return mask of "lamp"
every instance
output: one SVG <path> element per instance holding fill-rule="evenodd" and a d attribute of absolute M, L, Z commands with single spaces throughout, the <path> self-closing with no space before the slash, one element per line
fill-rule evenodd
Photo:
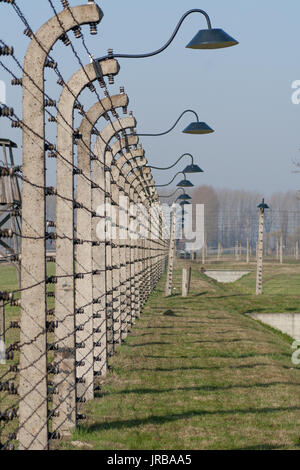
<path fill-rule="evenodd" d="M 185 114 L 189 112 L 194 114 L 197 120 L 190 123 L 182 132 L 188 134 L 200 135 L 205 134 L 209 134 L 214 132 L 214 130 L 204 122 L 200 122 L 199 119 L 198 115 L 194 110 L 190 110 L 188 109 L 183 112 L 176 121 L 174 125 L 169 129 L 166 131 L 159 133 L 136 133 L 133 135 L 142 136 L 153 137 L 166 135 L 167 134 L 171 132 L 176 126 L 180 120 Z"/>
<path fill-rule="evenodd" d="M 186 177 L 185 173 L 181 172 L 178 172 L 169 183 L 162 185 L 154 185 L 154 187 L 165 187 L 170 185 L 175 179 L 179 174 L 183 174 L 184 175 L 184 179 L 180 181 L 177 185 L 177 187 L 182 187 L 180 188 L 187 187 L 192 187 L 194 186 L 190 181 L 186 179 Z"/>
<path fill-rule="evenodd" d="M 159 49 L 153 52 L 141 54 L 114 54 L 112 50 L 109 50 L 108 55 L 94 60 L 94 65 L 98 78 L 102 79 L 103 77 L 101 68 L 99 64 L 102 60 L 106 60 L 110 58 L 145 58 L 154 56 L 162 52 L 172 43 L 185 19 L 192 13 L 199 13 L 206 17 L 207 25 L 207 29 L 199 31 L 189 43 L 186 47 L 193 49 L 213 49 L 226 48 L 232 46 L 237 45 L 239 41 L 237 41 L 221 29 L 213 29 L 211 23 L 209 16 L 203 9 L 191 9 L 185 13 L 179 21 L 169 40 Z"/>
<path fill-rule="evenodd" d="M 188 165 L 183 171 L 183 173 L 196 173 L 203 172 L 203 171 L 199 166 L 194 164 L 194 160 L 192 155 L 188 153 L 184 153 L 186 154 L 181 155 L 175 163 L 168 167 L 159 167 L 151 166 L 147 165 L 148 168 L 159 170 L 168 170 L 172 168 L 185 156 L 190 156 L 192 161 L 191 165 Z"/>

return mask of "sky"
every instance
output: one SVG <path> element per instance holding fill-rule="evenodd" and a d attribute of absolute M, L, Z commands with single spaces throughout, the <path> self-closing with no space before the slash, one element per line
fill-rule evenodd
<path fill-rule="evenodd" d="M 136 54 L 156 50 L 167 41 L 183 13 L 191 8 L 203 8 L 210 16 L 213 27 L 222 28 L 239 41 L 239 45 L 228 49 L 201 51 L 186 49 L 186 45 L 199 30 L 207 27 L 203 15 L 193 14 L 186 19 L 174 41 L 166 51 L 156 57 L 144 59 L 120 59 L 121 70 L 113 86 L 108 87 L 111 95 L 119 93 L 119 86 L 124 86 L 130 100 L 129 108 L 137 119 L 137 131 L 141 133 L 167 131 L 185 109 L 194 109 L 200 117 L 216 131 L 212 134 L 199 136 L 187 135 L 181 133 L 193 116 L 186 115 L 171 134 L 161 137 L 145 137 L 141 139 L 149 164 L 156 166 L 169 166 L 183 153 L 191 153 L 205 173 L 189 177 L 195 186 L 204 184 L 219 188 L 243 189 L 263 192 L 266 197 L 272 193 L 290 190 L 295 191 L 300 188 L 300 175 L 294 172 L 293 160 L 300 159 L 300 105 L 292 104 L 292 83 L 300 78 L 297 49 L 299 30 L 300 4 L 298 0 L 290 0 L 283 5 L 279 0 L 250 1 L 232 0 L 202 0 L 200 4 L 194 0 L 153 0 L 149 2 L 138 0 L 104 0 L 96 2 L 105 13 L 96 36 L 90 36 L 88 25 L 83 28 L 88 47 L 96 58 L 105 55 L 108 48 L 113 48 L 115 52 Z M 16 57 L 22 62 L 30 40 L 23 33 L 25 27 L 9 4 L 0 3 L 0 37 L 8 46 L 13 45 Z M 48 0 L 16 0 L 33 30 L 37 29 L 54 14 Z M 80 67 L 71 49 L 60 43 L 53 48 L 52 54 L 67 81 Z M 21 88 L 10 86 L 10 77 L 0 65 L 0 80 L 6 83 L 6 105 L 13 107 L 17 115 L 21 117 Z M 9 120 L 0 117 L 0 136 L 18 142 L 17 162 L 21 161 L 21 131 L 10 127 Z M 186 156 L 176 167 L 168 171 L 153 171 L 156 184 L 165 184 L 190 161 Z M 61 90 L 56 84 L 57 77 L 53 71 L 46 69 L 46 92 L 57 101 Z M 84 65 L 89 64 L 89 58 L 80 41 L 70 35 Z M 86 110 L 96 102 L 96 96 L 84 91 L 81 98 Z M 21 78 L 21 73 L 11 57 L 1 56 L 3 63 Z M 47 162 L 49 184 L 55 183 L 55 167 L 53 162 Z M 56 133 L 55 124 L 46 125 L 47 138 L 55 140 Z M 83 0 L 69 0 L 70 6 L 88 3 Z M 61 10 L 60 0 L 52 0 L 57 10 Z"/>

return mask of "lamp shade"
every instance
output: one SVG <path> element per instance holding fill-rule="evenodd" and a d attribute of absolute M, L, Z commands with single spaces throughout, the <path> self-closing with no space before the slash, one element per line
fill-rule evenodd
<path fill-rule="evenodd" d="M 262 202 L 262 203 L 257 206 L 259 209 L 269 209 L 269 206 L 264 202 L 264 198 Z"/>
<path fill-rule="evenodd" d="M 194 185 L 188 180 L 184 180 L 180 181 L 177 185 L 177 187 L 193 187 Z"/>
<path fill-rule="evenodd" d="M 192 199 L 191 196 L 190 196 L 187 194 L 183 194 L 179 196 L 178 199 L 179 200 L 190 200 Z"/>
<path fill-rule="evenodd" d="M 213 129 L 204 122 L 191 122 L 183 131 L 183 133 L 190 134 L 194 134 L 196 135 L 213 133 L 214 131 Z"/>
<path fill-rule="evenodd" d="M 199 165 L 192 164 L 190 165 L 188 165 L 183 171 L 183 173 L 199 173 L 204 171 L 198 166 Z"/>
<path fill-rule="evenodd" d="M 230 47 L 238 44 L 238 42 L 224 31 L 225 30 L 219 29 L 207 29 L 203 30 L 200 30 L 190 42 L 186 47 L 193 49 L 216 49 Z"/>
<path fill-rule="evenodd" d="M 192 204 L 188 201 L 182 201 L 182 203 L 181 201 L 179 205 L 183 207 L 183 206 Z"/>

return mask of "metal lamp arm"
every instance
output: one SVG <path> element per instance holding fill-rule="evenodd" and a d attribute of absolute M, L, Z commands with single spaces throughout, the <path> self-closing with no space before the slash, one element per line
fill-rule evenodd
<path fill-rule="evenodd" d="M 141 136 L 162 136 L 167 134 L 173 130 L 176 126 L 180 120 L 184 115 L 185 114 L 189 112 L 193 113 L 196 117 L 198 123 L 199 122 L 199 118 L 197 113 L 195 111 L 191 110 L 185 110 L 179 117 L 173 126 L 168 130 L 164 132 L 155 134 L 141 134 L 137 133 L 134 135 Z"/>
<path fill-rule="evenodd" d="M 160 195 L 160 198 L 170 198 L 174 196 L 179 190 L 183 191 L 184 194 L 184 189 L 182 188 L 177 188 L 172 194 L 168 195 Z"/>
<path fill-rule="evenodd" d="M 198 9 L 193 9 L 186 12 L 179 21 L 173 33 L 167 43 L 159 49 L 155 51 L 150 53 L 140 54 L 113 54 L 96 59 L 96 61 L 106 60 L 108 57 L 113 58 L 145 58 L 154 56 L 162 52 L 172 43 L 176 36 L 181 26 L 184 21 L 190 14 L 195 13 L 200 13 L 205 16 L 209 30 L 212 28 L 210 19 L 208 14 L 204 10 Z"/>
<path fill-rule="evenodd" d="M 186 153 L 182 155 L 181 155 L 175 163 L 168 167 L 161 168 L 159 167 L 151 166 L 147 165 L 148 167 L 149 168 L 159 170 L 167 170 L 172 168 L 185 156 L 190 156 L 192 160 L 192 166 L 194 163 L 193 156 L 191 154 L 187 153 Z"/>
<path fill-rule="evenodd" d="M 178 175 L 182 174 L 184 175 L 184 179 L 186 179 L 186 177 L 184 173 L 182 172 L 178 172 L 169 183 L 162 185 L 156 185 L 153 187 L 165 187 L 170 185 L 175 179 Z"/>

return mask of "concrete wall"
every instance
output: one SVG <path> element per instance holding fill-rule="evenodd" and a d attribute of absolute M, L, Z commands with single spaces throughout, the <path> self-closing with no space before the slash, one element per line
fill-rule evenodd
<path fill-rule="evenodd" d="M 221 283 L 229 283 L 237 281 L 237 280 L 246 275 L 250 273 L 249 271 L 235 271 L 215 270 L 216 271 L 210 270 L 208 270 L 204 272 L 207 276 L 212 278 L 216 280 Z"/>
<path fill-rule="evenodd" d="M 300 340 L 300 313 L 251 313 L 247 315 L 254 319 L 259 320 L 264 323 L 272 327 L 277 329 L 282 332 L 287 334 L 296 340 Z"/>

